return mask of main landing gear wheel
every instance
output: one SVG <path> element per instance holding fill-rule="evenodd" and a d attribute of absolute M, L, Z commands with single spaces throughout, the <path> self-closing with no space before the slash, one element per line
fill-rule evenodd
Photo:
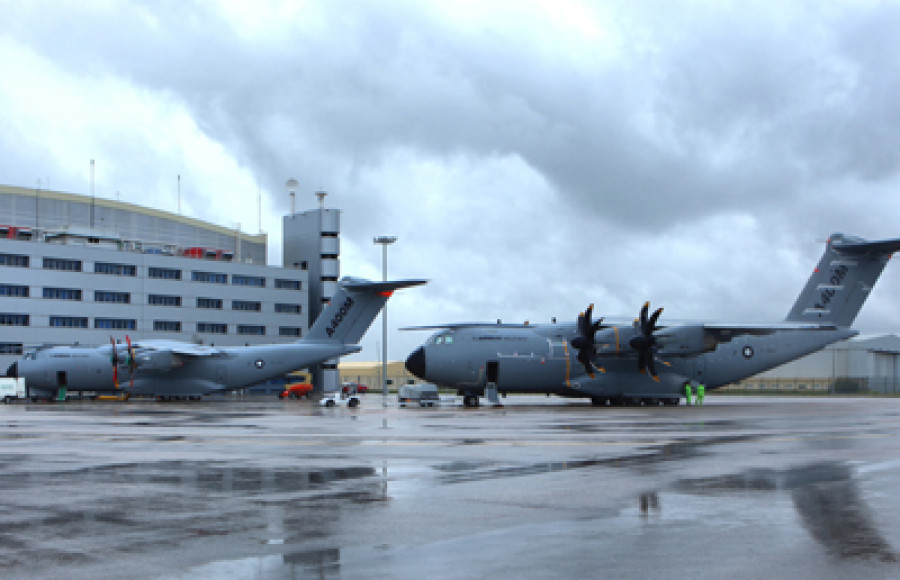
<path fill-rule="evenodd" d="M 472 395 L 464 395 L 463 399 L 463 403 L 464 407 L 471 408 L 475 408 L 479 406 L 479 397 Z"/>

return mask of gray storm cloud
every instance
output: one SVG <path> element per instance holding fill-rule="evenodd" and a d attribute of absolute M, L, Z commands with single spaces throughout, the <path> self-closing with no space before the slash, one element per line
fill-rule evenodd
<path fill-rule="evenodd" d="M 900 8 L 892 3 L 702 3 L 562 3 L 552 10 L 539 3 L 479 9 L 475 3 L 261 3 L 258 10 L 235 4 L 161 2 L 141 5 L 12 5 L 0 30 L 0 54 L 46 68 L 41 76 L 29 64 L 2 87 L 4 91 L 48 91 L 63 74 L 76 89 L 67 99 L 58 95 L 44 117 L 3 121 L 1 181 L 22 186 L 52 172 L 61 190 L 85 191 L 82 175 L 42 148 L 42 134 L 64 143 L 87 140 L 106 166 L 117 166 L 106 191 L 152 189 L 157 199 L 172 199 L 164 184 L 177 169 L 192 177 L 197 213 L 215 199 L 216 213 L 196 217 L 247 224 L 258 182 L 262 187 L 273 244 L 277 247 L 277 217 L 289 209 L 281 183 L 295 176 L 310 193 L 321 186 L 344 212 L 344 273 L 379 271 L 371 236 L 391 232 L 402 240 L 390 251 L 397 273 L 434 279 L 416 301 L 399 302 L 393 318 L 400 326 L 466 319 L 573 317 L 590 301 L 609 314 L 630 314 L 649 298 L 684 317 L 781 318 L 821 252 L 818 243 L 837 229 L 873 238 L 900 236 L 896 227 L 898 166 L 897 105 Z M 103 139 L 89 121 L 67 132 L 65 103 L 82 103 L 77 115 L 116 107 L 121 91 L 132 91 L 155 112 L 148 125 L 121 123 Z M 882 287 L 860 316 L 863 331 L 893 331 L 900 317 Z M 207 144 L 206 164 L 196 162 L 194 146 L 168 147 L 159 136 L 169 131 Z M 216 179 L 215 159 L 229 161 L 212 193 L 202 182 Z M 114 91 L 82 93 L 79 84 L 111 83 Z M 188 129 L 171 130 L 170 116 L 183 116 Z M 881 285 L 897 285 L 889 266 Z"/>

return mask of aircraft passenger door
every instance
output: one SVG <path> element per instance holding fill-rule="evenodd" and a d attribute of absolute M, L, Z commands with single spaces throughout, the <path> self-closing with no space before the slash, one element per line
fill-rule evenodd
<path fill-rule="evenodd" d="M 487 361 L 486 366 L 486 383 L 490 384 L 491 383 L 497 384 L 499 376 L 499 361 Z"/>

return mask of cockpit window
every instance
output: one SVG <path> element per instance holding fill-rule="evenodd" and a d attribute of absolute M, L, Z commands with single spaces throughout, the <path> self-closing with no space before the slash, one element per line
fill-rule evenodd
<path fill-rule="evenodd" d="M 433 343 L 437 345 L 448 344 L 453 344 L 453 335 L 448 333 L 444 333 L 446 334 L 442 334 L 436 335 L 433 339 Z"/>

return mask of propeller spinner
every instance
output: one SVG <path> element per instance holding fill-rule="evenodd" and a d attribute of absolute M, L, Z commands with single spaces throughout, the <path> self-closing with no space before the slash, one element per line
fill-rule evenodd
<path fill-rule="evenodd" d="M 587 374 L 593 379 L 595 369 L 605 373 L 604 368 L 596 367 L 593 362 L 597 354 L 594 340 L 596 332 L 602 327 L 602 317 L 595 322 L 591 321 L 592 316 L 593 304 L 590 304 L 584 313 L 579 314 L 577 321 L 577 327 L 578 335 L 571 340 L 571 344 L 577 351 L 577 359 L 584 367 Z"/>

